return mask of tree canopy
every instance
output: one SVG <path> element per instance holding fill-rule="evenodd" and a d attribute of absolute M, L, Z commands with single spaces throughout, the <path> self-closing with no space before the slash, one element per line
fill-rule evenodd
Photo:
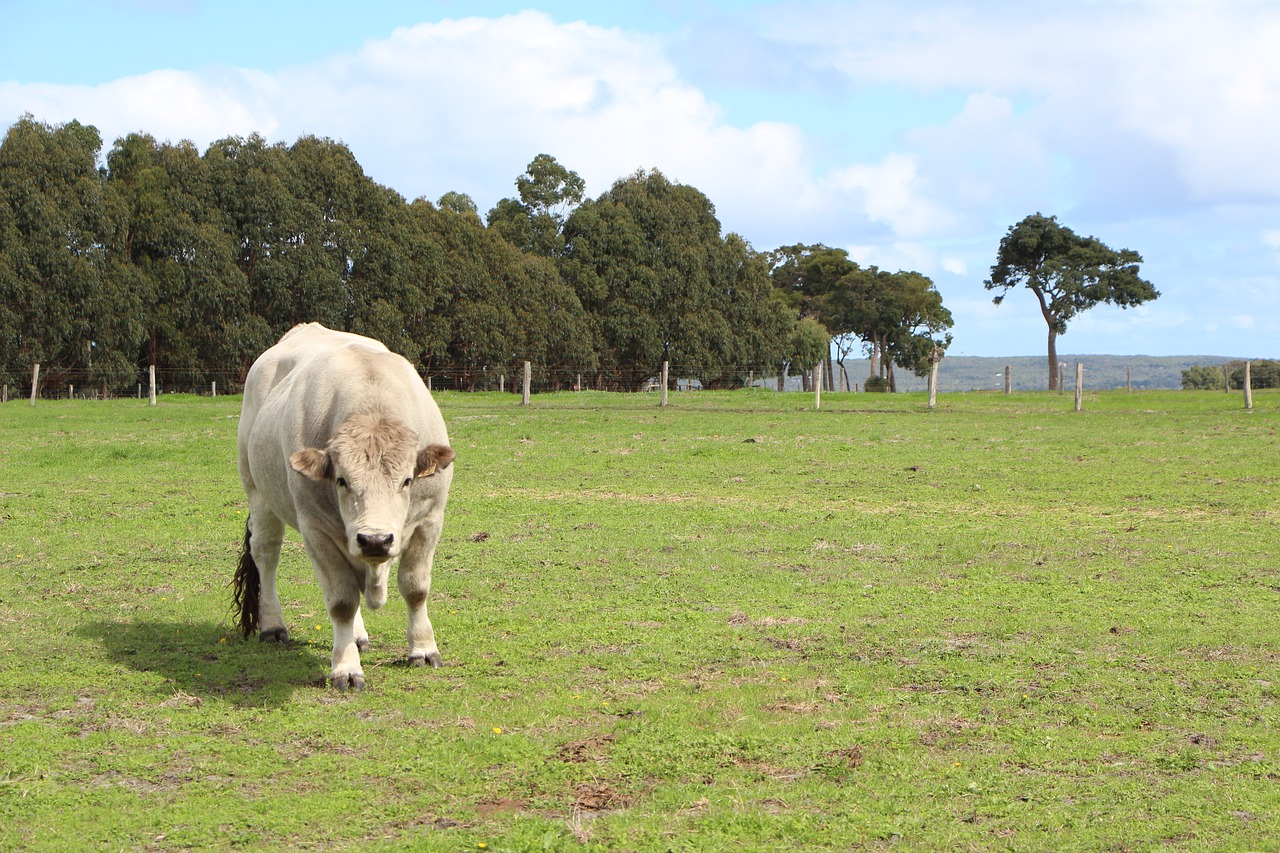
<path fill-rule="evenodd" d="M 871 266 L 863 268 L 850 259 L 846 251 L 818 245 L 795 245 L 776 250 L 771 257 L 773 282 L 799 316 L 816 320 L 829 330 L 841 370 L 845 359 L 861 344 L 871 359 L 871 376 L 884 381 L 886 388 L 895 389 L 894 365 L 924 376 L 934 357 L 939 357 L 951 343 L 952 318 L 931 280 L 918 272 L 902 271 L 893 273 Z"/>
<path fill-rule="evenodd" d="M 582 177 L 543 153 L 515 180 L 516 197 L 500 200 L 482 221 L 474 200 L 459 191 L 411 201 L 370 179 L 345 144 L 313 135 L 277 144 L 256 135 L 219 139 L 202 152 L 189 142 L 161 142 L 142 132 L 119 138 L 104 154 L 98 130 L 74 121 L 53 127 L 25 115 L 0 142 L 0 378 L 9 382 L 36 360 L 46 366 L 45 380 L 128 386 L 149 365 L 186 375 L 193 384 L 217 377 L 235 383 L 255 357 L 295 323 L 311 321 L 380 338 L 447 386 L 493 388 L 528 359 L 538 377 L 556 388 L 589 374 L 595 387 L 638 387 L 669 361 L 676 375 L 698 379 L 704 387 L 738 387 L 752 374 L 805 370 L 827 357 L 832 334 L 843 354 L 862 341 L 887 364 L 920 370 L 921 353 L 946 343 L 950 318 L 927 277 L 858 267 L 843 250 L 803 245 L 762 254 L 736 233 L 723 234 L 713 203 L 704 194 L 653 169 L 621 178 L 597 198 L 586 199 Z"/>
<path fill-rule="evenodd" d="M 1057 390 L 1058 375 L 1056 337 L 1066 332 L 1068 322 L 1081 312 L 1104 302 L 1126 308 L 1157 298 L 1160 292 L 1137 274 L 1143 257 L 1129 249 L 1114 250 L 1093 237 L 1080 237 L 1053 217 L 1036 213 L 1011 226 L 1001 242 L 991 276 L 984 284 L 986 289 L 1001 291 L 993 300 L 998 306 L 1013 287 L 1026 286 L 1036 297 L 1043 317 L 1048 327 L 1048 356 L 1049 390 Z"/>
<path fill-rule="evenodd" d="M 566 221 L 562 272 L 596 322 L 602 370 L 618 373 L 625 366 L 636 365 L 655 370 L 666 360 L 699 377 L 707 388 L 739 385 L 750 370 L 765 370 L 778 363 L 794 318 L 774 296 L 765 260 L 737 235 L 722 236 L 712 203 L 695 188 L 673 183 L 658 171 L 640 172 L 616 182 L 601 198 L 583 203 Z"/>
<path fill-rule="evenodd" d="M 1239 390 L 1244 387 L 1245 371 L 1245 362 L 1236 360 L 1217 366 L 1195 366 L 1181 371 L 1181 387 L 1185 390 Z M 1250 388 L 1256 389 L 1280 388 L 1280 361 L 1270 360 L 1258 360 L 1250 362 Z"/>

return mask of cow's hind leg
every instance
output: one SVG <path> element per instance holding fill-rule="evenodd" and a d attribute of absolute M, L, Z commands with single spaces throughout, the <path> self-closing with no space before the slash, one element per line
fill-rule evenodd
<path fill-rule="evenodd" d="M 277 572 L 286 525 L 278 517 L 263 505 L 252 500 L 248 525 L 248 552 L 257 567 L 260 583 L 258 607 L 258 626 L 260 641 L 288 643 L 288 633 L 284 623 L 277 587 Z"/>
<path fill-rule="evenodd" d="M 408 607 L 408 627 L 409 661 L 411 665 L 441 667 L 443 663 L 435 640 L 433 627 L 428 615 L 426 603 L 430 590 L 434 551 L 440 535 L 440 525 L 426 522 L 416 530 L 401 557 L 397 575 L 398 588 Z"/>
<path fill-rule="evenodd" d="M 233 611 L 236 624 L 246 638 L 256 632 L 260 632 L 260 639 L 287 642 L 287 637 L 277 596 L 275 580 L 283 532 L 283 524 L 269 511 L 263 509 L 257 512 L 251 511 L 246 527 L 242 554 L 232 582 L 233 592 Z"/>

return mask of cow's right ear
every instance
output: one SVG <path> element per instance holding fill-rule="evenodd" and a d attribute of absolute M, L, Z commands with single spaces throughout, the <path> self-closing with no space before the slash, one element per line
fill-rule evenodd
<path fill-rule="evenodd" d="M 323 481 L 332 478 L 332 468 L 329 456 L 326 452 L 311 447 L 294 452 L 290 457 L 289 461 L 292 468 L 309 479 L 317 481 Z"/>
<path fill-rule="evenodd" d="M 446 468 L 452 463 L 455 457 L 455 451 L 447 445 L 431 444 L 419 451 L 415 467 L 415 478 L 429 477 Z"/>

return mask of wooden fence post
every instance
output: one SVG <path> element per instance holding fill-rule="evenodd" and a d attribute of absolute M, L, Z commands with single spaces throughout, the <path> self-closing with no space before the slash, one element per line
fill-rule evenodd
<path fill-rule="evenodd" d="M 669 361 L 665 360 L 662 362 L 661 377 L 661 395 L 660 406 L 665 408 L 668 404 Z"/>
<path fill-rule="evenodd" d="M 217 397 L 217 384 L 216 380 L 211 382 L 211 396 L 215 398 Z"/>
<path fill-rule="evenodd" d="M 1243 386 L 1244 392 L 1245 410 L 1251 410 L 1253 408 L 1251 382 L 1251 362 L 1246 360 L 1244 368 L 1244 379 Z"/>
<path fill-rule="evenodd" d="M 8 395 L 9 387 L 7 382 L 0 391 L 0 403 L 7 403 L 8 401 L 9 393 Z"/>
<path fill-rule="evenodd" d="M 932 410 L 936 407 L 937 395 L 937 379 L 939 363 L 940 358 L 936 349 L 931 354 L 931 362 L 928 380 L 928 409 Z"/>
<path fill-rule="evenodd" d="M 157 404 L 156 378 L 155 370 L 155 366 L 151 365 L 149 368 L 149 405 L 154 406 Z"/>
<path fill-rule="evenodd" d="M 1083 364 L 1078 362 L 1076 366 L 1075 410 L 1077 412 L 1082 410 L 1083 390 Z"/>
<path fill-rule="evenodd" d="M 819 410 L 821 405 L 821 394 L 823 378 L 823 365 L 821 361 L 814 367 L 812 374 L 815 398 L 815 410 Z"/>
<path fill-rule="evenodd" d="M 40 369 L 40 363 L 35 363 L 33 367 L 32 382 L 32 387 L 30 400 L 30 404 L 33 408 L 36 402 Z"/>
<path fill-rule="evenodd" d="M 1010 365 L 1006 365 L 1004 371 L 1004 391 L 1005 395 L 1011 395 L 1012 391 L 1012 370 Z"/>
<path fill-rule="evenodd" d="M 530 404 L 531 373 L 531 361 L 523 361 L 523 378 L 522 405 L 527 406 Z"/>
<path fill-rule="evenodd" d="M 1131 366 L 1126 366 L 1126 383 L 1127 393 L 1131 394 L 1133 393 L 1132 382 L 1132 370 Z"/>
<path fill-rule="evenodd" d="M 1065 377 L 1065 363 L 1059 361 L 1058 368 L 1058 378 L 1059 394 L 1061 395 L 1065 393 L 1064 379 Z"/>

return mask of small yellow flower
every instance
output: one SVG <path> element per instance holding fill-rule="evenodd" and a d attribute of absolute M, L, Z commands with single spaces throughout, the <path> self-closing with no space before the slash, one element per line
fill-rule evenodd
<path fill-rule="evenodd" d="M 492 730 L 494 734 L 499 734 L 499 735 L 503 733 L 503 729 L 500 727 L 494 727 Z"/>
<path fill-rule="evenodd" d="M 477 842 L 477 848 L 480 849 L 486 849 L 487 847 L 486 843 L 484 842 Z"/>
<path fill-rule="evenodd" d="M 220 638 L 219 642 L 222 644 L 226 644 L 228 639 L 224 636 Z"/>

